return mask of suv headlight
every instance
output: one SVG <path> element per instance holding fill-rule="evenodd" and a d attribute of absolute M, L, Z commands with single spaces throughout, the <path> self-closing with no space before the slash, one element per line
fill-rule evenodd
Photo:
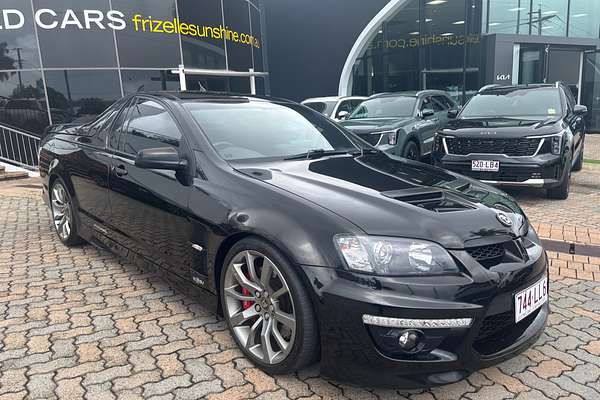
<path fill-rule="evenodd" d="M 386 131 L 378 132 L 379 136 L 384 138 L 379 142 L 384 145 L 387 141 L 388 146 L 389 145 L 395 146 L 397 144 L 398 132 L 397 130 L 389 130 L 391 131 Z"/>
<path fill-rule="evenodd" d="M 361 235 L 357 236 L 343 234 L 334 236 L 334 243 L 349 269 L 359 272 L 390 276 L 403 275 L 434 275 L 460 273 L 459 268 L 447 251 L 436 243 L 414 239 L 412 239 Z"/>
<path fill-rule="evenodd" d="M 555 155 L 557 155 L 561 154 L 562 144 L 562 134 L 560 134 L 551 137 L 551 153 Z"/>

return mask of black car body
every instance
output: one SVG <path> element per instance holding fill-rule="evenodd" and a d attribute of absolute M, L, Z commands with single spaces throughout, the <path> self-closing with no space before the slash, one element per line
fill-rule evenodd
<path fill-rule="evenodd" d="M 569 88 L 560 83 L 552 84 L 509 86 L 491 86 L 484 88 L 469 101 L 457 116 L 455 110 L 449 115 L 457 117 L 436 135 L 433 158 L 436 165 L 495 185 L 536 187 L 548 189 L 549 197 L 567 198 L 571 170 L 581 170 L 586 129 L 583 117 L 587 110 L 586 106 L 578 106 Z M 480 171 L 472 162 L 493 161 L 499 162 L 498 171 Z"/>
<path fill-rule="evenodd" d="M 456 108 L 457 104 L 446 92 L 437 90 L 424 90 L 416 92 L 407 92 L 385 93 L 373 95 L 356 108 L 353 112 L 340 122 L 344 127 L 379 149 L 388 153 L 414 160 L 419 160 L 431 154 L 435 133 L 446 125 L 448 118 L 448 110 Z"/>
<path fill-rule="evenodd" d="M 529 347 L 542 334 L 549 311 L 546 301 L 516 324 L 515 295 L 536 283 L 548 291 L 546 254 L 523 212 L 509 196 L 487 185 L 434 167 L 396 157 L 378 151 L 307 107 L 284 101 L 229 95 L 183 93 L 140 94 L 125 98 L 89 125 L 50 132 L 42 143 L 40 165 L 45 200 L 50 203 L 58 235 L 67 245 L 74 242 L 73 232 L 85 240 L 172 273 L 217 297 L 237 343 L 255 363 L 268 372 L 287 372 L 320 358 L 323 375 L 370 386 L 421 387 L 453 382 L 479 368 L 505 360 Z M 279 364 L 262 362 L 256 345 L 246 347 L 256 325 L 233 322 L 235 316 L 262 312 L 256 321 L 267 325 L 268 291 L 252 294 L 248 281 L 259 268 L 261 282 L 267 265 L 276 266 L 281 288 L 289 290 L 295 328 L 286 332 L 282 349 L 294 339 L 292 353 Z M 300 155 L 257 157 L 255 151 L 269 141 L 259 135 L 272 130 L 272 139 L 297 137 L 301 132 L 287 128 L 293 121 L 309 121 L 336 146 L 331 152 L 312 150 Z M 262 360 L 277 360 L 269 351 L 272 335 L 263 343 Z M 290 366 L 289 356 L 303 359 Z M 72 217 L 67 234 L 67 215 Z M 273 113 L 268 121 L 263 115 Z"/>

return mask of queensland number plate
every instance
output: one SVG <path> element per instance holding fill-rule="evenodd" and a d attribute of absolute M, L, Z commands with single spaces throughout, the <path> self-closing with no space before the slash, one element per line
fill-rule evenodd
<path fill-rule="evenodd" d="M 500 163 L 499 161 L 491 160 L 472 160 L 472 171 L 473 171 L 499 172 Z"/>
<path fill-rule="evenodd" d="M 547 277 L 543 278 L 531 286 L 515 295 L 515 322 L 517 323 L 535 311 L 548 301 L 548 288 Z"/>

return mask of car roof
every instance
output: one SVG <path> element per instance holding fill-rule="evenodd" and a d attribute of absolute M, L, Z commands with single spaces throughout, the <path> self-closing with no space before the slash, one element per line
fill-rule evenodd
<path fill-rule="evenodd" d="M 303 100 L 302 103 L 309 102 L 335 102 L 346 99 L 367 99 L 367 97 L 365 96 L 323 96 L 325 97 L 320 97 L 310 98 Z"/>
<path fill-rule="evenodd" d="M 192 100 L 215 101 L 233 101 L 231 100 L 246 101 L 288 103 L 294 103 L 293 101 L 286 99 L 274 97 L 254 95 L 223 92 L 199 91 L 150 91 L 146 92 L 141 92 L 133 94 L 130 96 L 141 95 L 152 96 L 173 101 Z"/>
<path fill-rule="evenodd" d="M 428 95 L 441 95 L 448 96 L 448 93 L 442 90 L 428 89 L 427 90 L 413 91 L 388 92 L 384 93 L 380 93 L 372 95 L 369 99 L 379 98 L 394 97 L 416 97 Z"/>

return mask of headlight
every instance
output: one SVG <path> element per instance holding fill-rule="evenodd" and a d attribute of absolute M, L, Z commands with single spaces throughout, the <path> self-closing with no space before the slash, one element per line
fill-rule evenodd
<path fill-rule="evenodd" d="M 435 243 L 413 239 L 371 236 L 362 235 L 358 236 L 342 234 L 334 237 L 336 247 L 350 269 L 358 272 L 371 273 L 379 275 L 435 275 L 453 273 L 459 273 L 459 268 L 445 249 Z"/>
<path fill-rule="evenodd" d="M 562 135 L 561 133 L 561 135 L 553 136 L 551 142 L 551 150 L 552 154 L 557 155 L 561 154 Z"/>
<path fill-rule="evenodd" d="M 380 144 L 384 144 L 386 143 L 393 146 L 397 144 L 397 138 L 398 134 L 397 130 L 390 130 L 392 131 L 387 131 L 377 132 L 383 140 L 380 141 Z"/>

